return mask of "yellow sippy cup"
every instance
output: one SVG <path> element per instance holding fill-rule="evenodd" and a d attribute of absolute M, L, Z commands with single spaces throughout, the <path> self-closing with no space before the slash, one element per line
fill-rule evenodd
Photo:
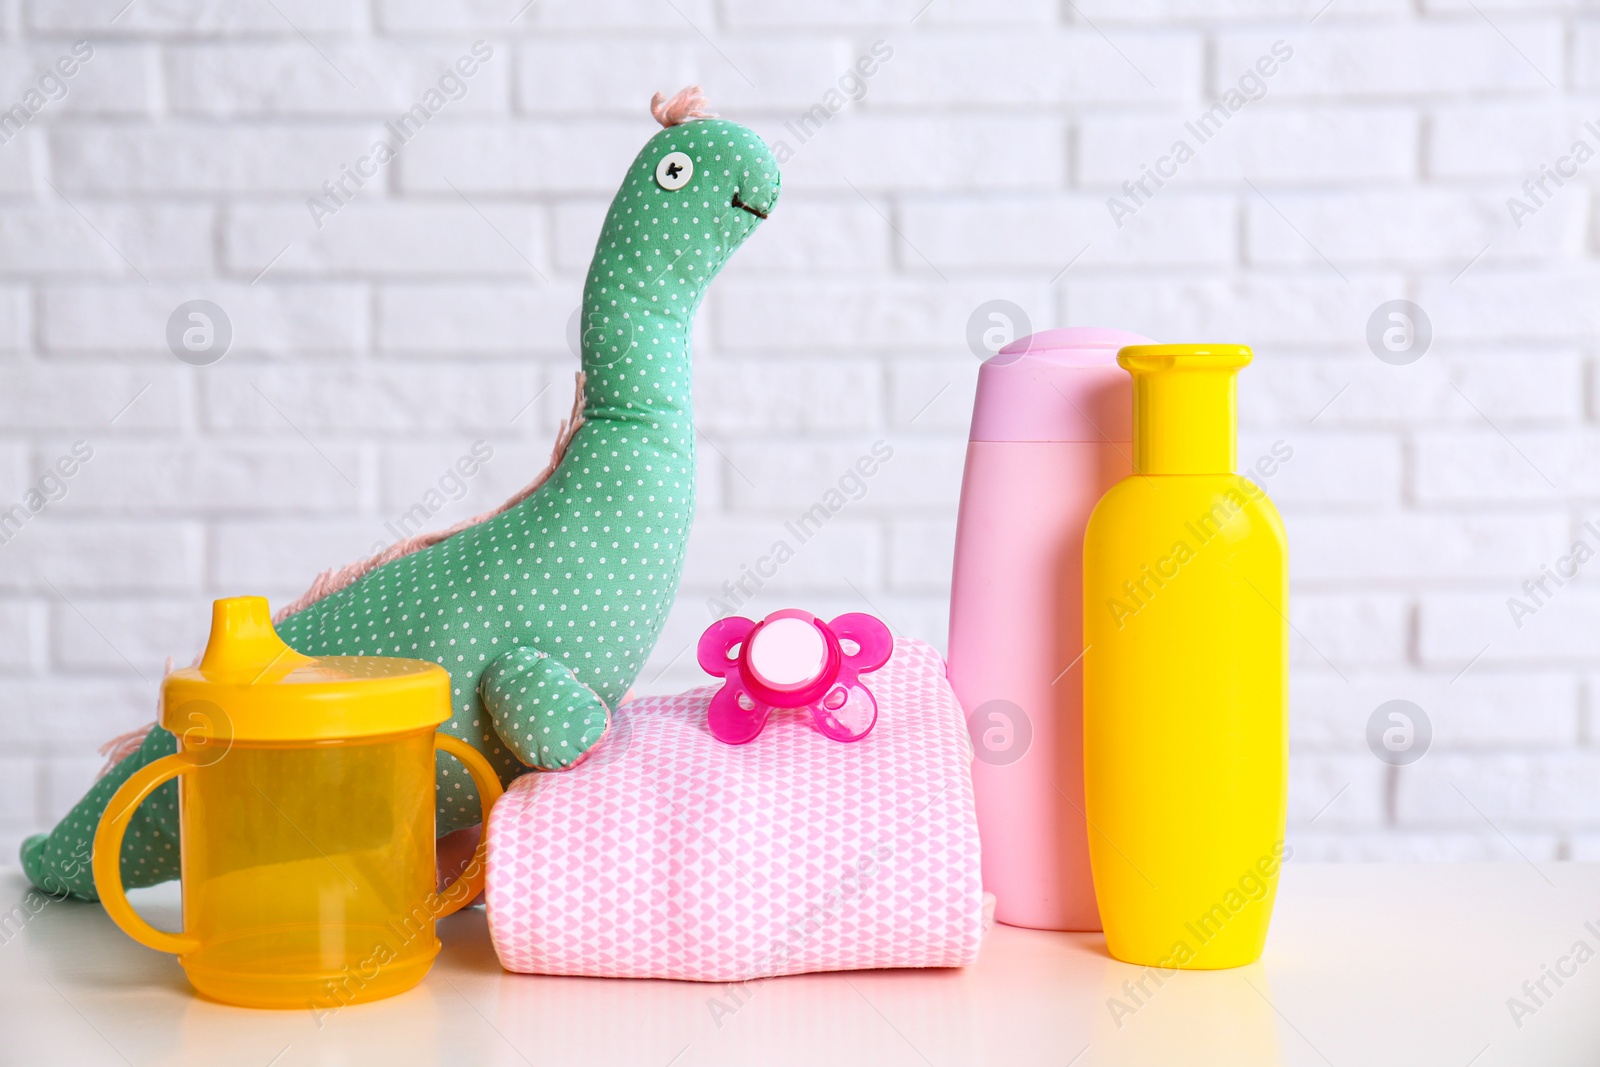
<path fill-rule="evenodd" d="M 435 728 L 450 715 L 450 676 L 437 664 L 400 658 L 301 655 L 277 637 L 264 597 L 238 597 L 215 601 L 210 638 L 200 666 L 171 672 L 162 684 L 161 724 L 179 738 L 179 751 L 134 773 L 111 798 L 95 836 L 92 871 L 106 910 L 122 929 L 144 945 L 177 954 L 193 987 L 209 998 L 246 1006 L 325 1010 L 400 993 L 422 980 L 439 949 L 434 921 L 455 911 L 482 891 L 485 870 L 481 851 L 457 882 L 435 893 L 435 748 L 462 760 L 478 788 L 485 818 L 502 788 L 493 770 L 475 749 Z M 122 839 L 134 810 L 158 785 L 179 779 L 183 931 L 171 934 L 151 927 L 131 909 L 120 879 Z"/>

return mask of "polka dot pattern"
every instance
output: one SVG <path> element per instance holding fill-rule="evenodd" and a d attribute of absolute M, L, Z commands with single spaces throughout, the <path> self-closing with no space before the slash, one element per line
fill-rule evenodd
<path fill-rule="evenodd" d="M 57 897 L 65 893 L 84 900 L 97 900 L 91 867 L 92 843 L 102 814 L 111 797 L 139 768 L 177 751 L 176 737 L 158 726 L 150 731 L 139 749 L 106 772 L 50 834 L 32 835 L 21 846 L 21 861 L 26 876 L 40 889 Z M 156 884 L 179 877 L 178 783 L 174 781 L 159 786 L 135 812 L 125 834 L 121 866 L 124 885 L 130 888 Z"/>
<path fill-rule="evenodd" d="M 778 168 L 765 144 L 748 129 L 720 120 L 701 120 L 659 131 L 634 161 L 605 221 L 584 289 L 582 355 L 587 382 L 583 422 L 559 467 L 537 491 L 513 509 L 416 553 L 393 560 L 279 624 L 285 642 L 306 654 L 387 655 L 433 660 L 452 675 L 452 717 L 440 728 L 482 751 L 506 784 L 529 769 L 567 767 L 602 736 L 609 709 L 629 690 L 659 636 L 679 582 L 694 505 L 695 450 L 691 398 L 690 325 L 711 279 L 776 201 Z M 155 868 L 171 841 L 135 834 L 156 823 L 159 794 L 148 800 L 130 828 L 123 864 L 128 887 L 145 885 L 177 876 L 175 847 L 171 867 Z M 437 832 L 441 834 L 478 822 L 480 809 L 471 777 L 454 759 L 438 760 Z M 55 851 L 93 829 L 114 786 L 101 791 L 107 776 L 59 827 Z M 659 158 L 677 150 L 691 156 L 693 179 L 679 190 L 663 189 L 654 178 Z M 143 748 L 116 768 L 129 774 L 146 760 Z"/>

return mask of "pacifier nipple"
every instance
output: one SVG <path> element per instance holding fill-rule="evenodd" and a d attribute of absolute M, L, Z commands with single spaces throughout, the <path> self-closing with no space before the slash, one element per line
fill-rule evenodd
<path fill-rule="evenodd" d="M 817 626 L 807 620 L 796 618 L 780 618 L 763 625 L 752 637 L 745 664 L 762 684 L 778 690 L 796 690 L 808 686 L 820 676 L 827 662 L 827 645 Z"/>

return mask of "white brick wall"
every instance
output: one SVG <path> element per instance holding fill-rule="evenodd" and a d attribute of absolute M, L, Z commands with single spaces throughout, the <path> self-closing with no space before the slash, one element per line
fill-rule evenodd
<path fill-rule="evenodd" d="M 1518 229 L 1505 202 L 1582 140 L 1600 150 L 1600 24 L 1580 3 L 1447 0 L 815 0 L 274 0 L 0 0 L 0 108 L 10 108 L 80 39 L 95 52 L 0 156 L 0 509 L 81 439 L 94 455 L 0 553 L 0 862 L 10 863 L 20 835 L 56 819 L 92 776 L 94 744 L 148 718 L 165 656 L 194 654 L 214 595 L 296 595 L 318 569 L 365 552 L 478 439 L 495 455 L 434 521 L 442 525 L 502 498 L 538 469 L 570 395 L 566 330 L 602 214 L 621 169 L 651 132 L 647 96 L 698 80 L 721 110 L 792 148 L 780 209 L 714 288 L 696 332 L 702 492 L 684 591 L 643 686 L 660 690 L 699 682 L 688 648 L 724 591 L 877 439 L 895 453 L 854 500 L 744 607 L 879 611 L 900 630 L 943 643 L 955 500 L 977 363 L 963 341 L 972 309 L 998 297 L 1023 305 L 1035 325 L 1118 325 L 1168 340 L 1244 340 L 1259 352 L 1241 387 L 1242 456 L 1286 442 L 1295 455 L 1269 483 L 1290 527 L 1294 596 L 1291 835 L 1304 858 L 1600 858 L 1600 753 L 1592 720 L 1600 653 L 1600 563 L 1589 564 L 1517 628 L 1505 602 L 1557 561 L 1600 511 L 1599 255 L 1592 216 L 1600 159 L 1589 162 Z M 477 39 L 494 55 L 350 205 L 317 228 L 305 204 Z M 1292 50 L 1255 95 L 1119 228 L 1105 206 L 1281 41 Z M 234 347 L 219 365 L 190 368 L 166 351 L 164 325 L 177 304 L 212 299 L 232 318 Z M 1366 750 L 1367 717 L 1394 698 L 1416 701 L 1433 720 L 1433 749 L 1414 766 L 1389 768 Z M 1416 300 L 1432 319 L 1434 346 L 1412 366 L 1381 364 L 1365 347 L 1367 317 L 1395 297 Z M 878 40 L 893 48 L 863 94 L 802 144 L 791 126 Z"/>

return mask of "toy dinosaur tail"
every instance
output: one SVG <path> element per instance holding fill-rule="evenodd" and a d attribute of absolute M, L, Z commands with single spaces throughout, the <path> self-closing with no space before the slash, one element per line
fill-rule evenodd
<path fill-rule="evenodd" d="M 274 625 L 352 584 L 370 571 L 391 560 L 412 554 L 503 513 L 525 500 L 544 484 L 560 464 L 584 419 L 585 377 L 580 370 L 576 375 L 574 403 L 569 417 L 562 422 L 548 465 L 526 486 L 496 508 L 457 523 L 446 529 L 417 535 L 394 544 L 375 555 L 319 573 L 308 590 L 273 616 Z M 113 738 L 97 750 L 106 760 L 95 779 L 103 778 L 108 771 L 141 746 L 155 723 L 151 722 Z M 168 657 L 167 672 L 172 670 L 172 657 Z"/>

